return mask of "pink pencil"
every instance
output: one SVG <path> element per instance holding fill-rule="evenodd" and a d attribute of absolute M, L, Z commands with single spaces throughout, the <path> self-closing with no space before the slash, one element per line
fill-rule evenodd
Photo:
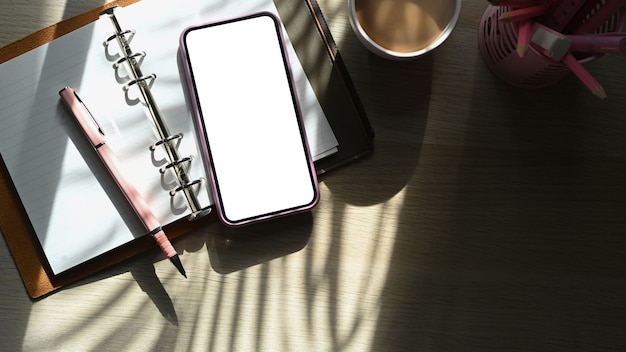
<path fill-rule="evenodd" d="M 521 21 L 533 18 L 544 14 L 548 10 L 548 6 L 544 4 L 540 4 L 532 6 L 525 7 L 508 11 L 499 16 L 499 21 L 508 22 Z"/>
<path fill-rule="evenodd" d="M 516 50 L 519 56 L 520 57 L 524 57 L 529 48 L 532 25 L 532 20 L 525 20 L 520 22 L 518 30 L 518 37 Z"/>
<path fill-rule="evenodd" d="M 567 53 L 563 58 L 562 61 L 579 79 L 592 93 L 601 99 L 605 99 L 607 95 L 604 89 L 600 84 L 574 57 L 571 53 Z"/>

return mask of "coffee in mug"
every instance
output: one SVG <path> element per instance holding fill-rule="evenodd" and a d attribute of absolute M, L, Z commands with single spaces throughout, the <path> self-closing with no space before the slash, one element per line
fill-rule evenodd
<path fill-rule="evenodd" d="M 455 26 L 459 16 L 461 0 L 350 0 L 350 18 L 352 26 L 359 39 L 368 49 L 381 56 L 394 59 L 411 58 L 419 56 L 431 51 L 445 41 Z"/>

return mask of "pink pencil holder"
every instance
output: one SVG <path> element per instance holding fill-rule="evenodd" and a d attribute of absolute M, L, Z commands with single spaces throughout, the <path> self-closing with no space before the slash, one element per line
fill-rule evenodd
<path fill-rule="evenodd" d="M 570 73 L 569 69 L 563 64 L 548 58 L 531 47 L 523 58 L 519 56 L 516 50 L 518 34 L 518 23 L 508 23 L 497 20 L 503 13 L 512 10 L 508 7 L 489 5 L 481 18 L 479 33 L 479 50 L 486 65 L 493 74 L 509 84 L 520 88 L 533 89 L 542 88 L 555 84 Z M 613 17 L 604 24 L 598 31 L 603 32 L 611 32 L 621 28 L 620 14 L 616 13 Z M 591 56 L 580 60 L 581 64 L 595 60 L 598 56 Z M 591 0 L 590 4 L 602 1 L 600 0 Z"/>

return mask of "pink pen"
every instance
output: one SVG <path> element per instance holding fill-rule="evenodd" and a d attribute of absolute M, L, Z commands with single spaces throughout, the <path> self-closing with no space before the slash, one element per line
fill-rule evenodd
<path fill-rule="evenodd" d="M 128 182 L 121 171 L 118 160 L 113 152 L 106 143 L 103 132 L 100 128 L 88 109 L 75 91 L 69 87 L 65 87 L 59 93 L 62 99 L 74 117 L 106 167 L 127 199 L 145 227 L 155 239 L 161 249 L 175 266 L 183 276 L 187 277 L 179 257 L 162 229 L 160 224 L 146 202 L 133 185 Z"/>

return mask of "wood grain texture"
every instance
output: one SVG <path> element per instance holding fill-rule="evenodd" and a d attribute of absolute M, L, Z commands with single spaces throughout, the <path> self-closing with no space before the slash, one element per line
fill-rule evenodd
<path fill-rule="evenodd" d="M 586 66 L 606 88 L 609 98 L 601 102 L 571 75 L 546 90 L 524 91 L 509 86 L 492 75 L 482 62 L 477 45 L 479 20 L 488 2 L 480 0 L 464 0 L 459 25 L 446 43 L 429 56 L 408 62 L 388 62 L 367 52 L 352 34 L 348 21 L 346 0 L 319 1 L 377 134 L 375 153 L 369 158 L 325 175 L 321 181 L 321 204 L 311 213 L 237 231 L 213 223 L 173 242 L 185 264 L 190 279 L 184 281 L 158 250 L 150 251 L 33 303 L 28 299 L 4 241 L 0 241 L 0 310 L 3 314 L 0 341 L 3 350 L 48 351 L 54 350 L 295 351 L 626 351 L 626 219 L 626 120 L 623 113 L 626 100 L 624 57 L 606 56 Z M 13 15 L 0 22 L 2 31 L 43 4 L 12 6 Z M 28 23 L 30 33 L 45 27 L 46 23 Z M 4 44 L 22 36 L 14 34 Z"/>

